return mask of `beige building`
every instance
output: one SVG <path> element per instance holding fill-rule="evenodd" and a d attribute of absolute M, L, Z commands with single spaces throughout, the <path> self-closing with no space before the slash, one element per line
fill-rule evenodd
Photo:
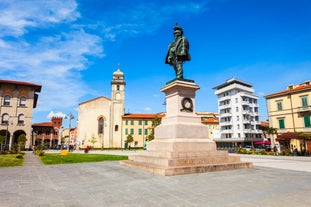
<path fill-rule="evenodd" d="M 311 133 L 311 122 L 310 118 L 311 114 L 311 107 L 310 103 L 311 95 L 311 81 L 305 81 L 304 83 L 295 85 L 289 85 L 285 91 L 278 92 L 265 96 L 267 103 L 268 116 L 269 122 L 269 126 L 277 129 L 278 133 L 279 134 L 287 132 L 298 132 Z M 298 148 L 300 148 L 300 143 L 290 143 Z M 297 142 L 297 140 L 294 141 Z"/>
<path fill-rule="evenodd" d="M 17 139 L 21 134 L 25 134 L 27 139 L 25 146 L 25 148 L 30 148 L 34 143 L 32 136 L 32 114 L 33 110 L 36 106 L 38 98 L 38 94 L 41 90 L 41 85 L 25 82 L 16 81 L 8 80 L 0 80 L 0 101 L 1 103 L 0 108 L 1 120 L 0 131 L 0 135 L 6 137 L 4 144 L 6 149 L 11 149 L 14 144 L 17 144 Z"/>
<path fill-rule="evenodd" d="M 123 130 L 124 128 L 122 135 L 122 146 L 127 147 L 126 143 L 125 142 L 127 138 L 130 133 L 132 135 L 134 140 L 133 141 L 130 145 L 132 147 L 143 147 L 149 135 L 153 133 L 154 128 L 154 124 L 153 122 L 157 119 L 163 119 L 161 118 L 165 116 L 162 112 L 161 114 L 127 114 L 123 116 L 122 120 Z"/>
<path fill-rule="evenodd" d="M 124 80 L 124 74 L 119 69 L 113 73 L 113 78 L 111 82 L 111 99 L 103 96 L 84 102 L 79 104 L 78 111 L 78 125 L 77 123 L 78 130 L 77 143 L 79 147 L 83 148 L 89 145 L 98 148 L 122 148 L 122 142 L 121 138 L 122 132 L 122 117 L 124 114 L 124 99 L 125 93 L 124 89 L 126 84 Z"/>
<path fill-rule="evenodd" d="M 207 126 L 209 130 L 209 136 L 208 138 L 212 140 L 214 139 L 214 134 L 219 132 L 219 115 L 218 113 L 210 112 L 196 112 L 196 113 L 200 118 L 201 116 L 201 122 Z"/>

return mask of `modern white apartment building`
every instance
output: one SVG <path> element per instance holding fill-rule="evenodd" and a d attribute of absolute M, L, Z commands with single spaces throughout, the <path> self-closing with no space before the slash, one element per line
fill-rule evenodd
<path fill-rule="evenodd" d="M 218 98 L 219 126 L 219 131 L 218 136 L 214 136 L 214 141 L 216 142 L 219 149 L 227 149 L 234 148 L 238 146 L 252 145 L 256 141 L 262 141 L 261 136 L 262 132 L 260 129 L 260 125 L 258 109 L 259 107 L 258 101 L 258 97 L 254 95 L 254 89 L 252 88 L 252 84 L 233 78 L 231 78 L 224 83 L 213 88 Z"/>

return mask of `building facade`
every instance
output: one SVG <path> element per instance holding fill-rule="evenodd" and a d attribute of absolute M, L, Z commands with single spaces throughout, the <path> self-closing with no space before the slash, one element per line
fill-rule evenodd
<path fill-rule="evenodd" d="M 306 81 L 303 83 L 294 85 L 294 84 L 288 86 L 286 90 L 278 92 L 265 96 L 267 104 L 268 118 L 269 122 L 269 126 L 277 129 L 278 134 L 289 132 L 302 132 L 307 134 L 311 134 L 311 107 L 310 103 L 311 95 L 311 81 Z M 291 143 L 298 148 L 300 148 L 300 143 Z M 311 146 L 308 147 L 311 149 Z"/>
<path fill-rule="evenodd" d="M 219 127 L 218 136 L 214 136 L 214 141 L 216 142 L 219 149 L 235 148 L 238 146 L 253 145 L 253 142 L 257 141 L 261 141 L 262 132 L 260 129 L 258 97 L 253 94 L 254 90 L 251 84 L 234 78 L 226 80 L 226 82 L 213 88 L 218 98 Z"/>
<path fill-rule="evenodd" d="M 37 93 L 41 92 L 41 86 L 33 83 L 24 82 L 8 80 L 0 80 L 0 103 L 1 101 L 0 110 L 1 118 L 0 131 L 0 135 L 6 137 L 3 145 L 5 149 L 11 149 L 14 144 L 17 144 L 18 137 L 22 134 L 26 135 L 27 140 L 25 144 L 25 148 L 30 148 L 34 144 L 34 140 L 32 138 L 32 114 L 33 110 L 36 106 L 38 98 L 38 94 Z"/>
<path fill-rule="evenodd" d="M 47 149 L 51 149 L 51 148 L 55 149 L 59 147 L 60 144 L 61 146 L 61 130 L 63 117 L 52 117 L 50 122 L 34 123 L 32 126 L 33 140 L 35 140 L 34 144 L 35 146 L 42 145 Z"/>
<path fill-rule="evenodd" d="M 161 120 L 164 116 L 163 112 L 159 114 L 127 114 L 122 117 L 123 132 L 122 133 L 122 142 L 121 140 L 122 145 L 126 148 L 128 147 L 126 143 L 126 142 L 128 135 L 132 135 L 133 139 L 133 142 L 128 144 L 132 147 L 143 147 L 148 138 L 148 136 L 154 133 L 155 122 L 158 120 L 156 119 Z"/>

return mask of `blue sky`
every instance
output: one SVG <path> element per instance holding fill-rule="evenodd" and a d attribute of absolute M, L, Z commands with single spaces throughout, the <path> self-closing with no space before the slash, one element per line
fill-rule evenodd
<path fill-rule="evenodd" d="M 173 28 L 176 21 L 184 30 L 184 34 L 189 40 L 192 60 L 184 64 L 184 77 L 195 81 L 200 87 L 196 97 L 196 111 L 218 112 L 217 99 L 212 88 L 223 83 L 228 79 L 234 77 L 252 84 L 259 99 L 261 120 L 267 120 L 266 102 L 263 96 L 285 89 L 287 85 L 300 83 L 310 79 L 311 57 L 311 1 L 305 0 L 174 0 L 166 1 L 126 0 L 12 0 L 0 0 L 0 79 L 27 81 L 42 85 L 42 90 L 39 96 L 38 107 L 34 110 L 33 123 L 49 121 L 52 114 L 62 115 L 71 112 L 77 117 L 77 108 L 79 103 L 101 96 L 110 98 L 112 73 L 120 66 L 121 71 L 125 73 L 126 89 L 125 111 L 132 113 L 156 113 L 165 111 L 164 101 L 165 97 L 160 90 L 167 82 L 175 77 L 173 68 L 164 63 L 168 45 L 173 39 Z"/>

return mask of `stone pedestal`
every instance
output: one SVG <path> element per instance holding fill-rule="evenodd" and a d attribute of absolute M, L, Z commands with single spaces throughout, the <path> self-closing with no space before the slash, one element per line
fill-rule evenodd
<path fill-rule="evenodd" d="M 192 82 L 183 81 L 177 80 L 167 85 L 160 90 L 166 94 L 166 116 L 162 118 L 161 125 L 155 128 L 155 139 L 149 143 L 146 151 L 138 151 L 138 155 L 129 156 L 129 160 L 119 162 L 122 165 L 137 168 L 161 175 L 173 175 L 205 172 L 246 168 L 252 168 L 252 163 L 245 162 L 241 162 L 239 157 L 235 156 L 230 157 L 227 151 L 217 151 L 215 142 L 208 138 L 208 128 L 201 123 L 201 119 L 195 113 L 195 93 L 200 87 Z"/>

